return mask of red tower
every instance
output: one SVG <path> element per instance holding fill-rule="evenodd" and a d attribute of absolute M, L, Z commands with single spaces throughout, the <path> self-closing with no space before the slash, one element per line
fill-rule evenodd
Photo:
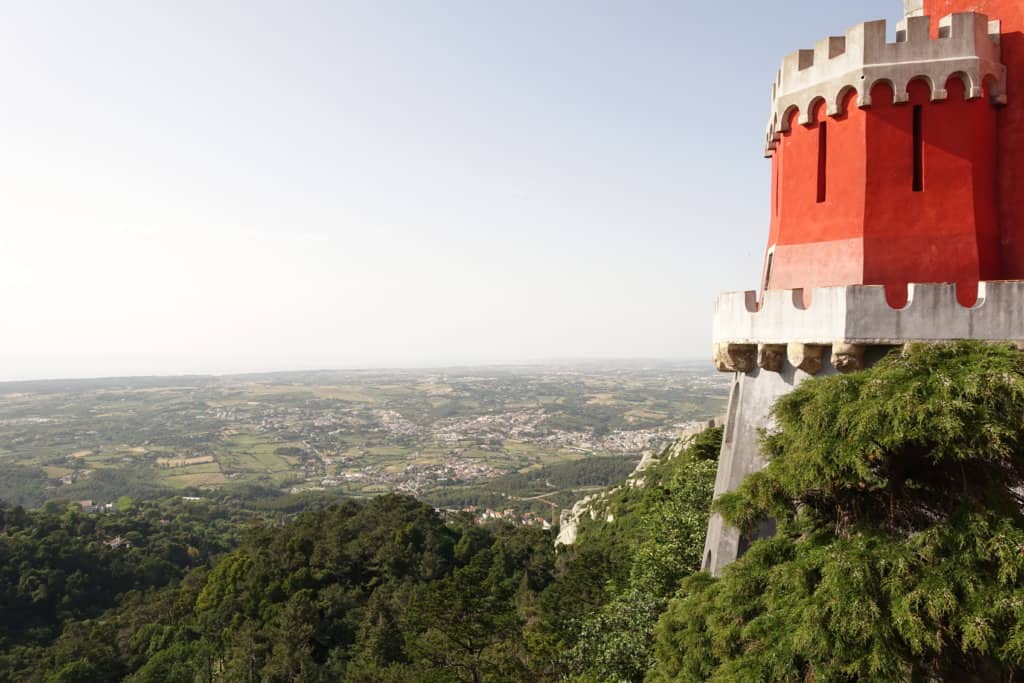
<path fill-rule="evenodd" d="M 1001 238 L 1001 277 L 1008 279 L 1024 279 L 1024 102 L 1021 98 L 1021 90 L 1024 85 L 1024 3 L 1019 0 L 923 0 L 906 0 L 908 14 L 923 12 L 939 15 L 954 12 L 978 11 L 1001 20 L 1002 62 L 1007 65 L 1009 75 L 1007 104 L 997 114 L 998 153 L 997 160 L 998 225 Z"/>
<path fill-rule="evenodd" d="M 775 428 L 772 407 L 776 400 L 810 377 L 863 370 L 902 345 L 965 339 L 1012 342 L 1024 350 L 1024 189 L 1024 84 L 1024 0 L 905 0 L 905 15 L 890 42 L 885 22 L 869 22 L 786 57 L 773 88 L 766 154 L 772 158 L 771 225 L 760 291 L 722 293 L 716 301 L 712 336 L 715 367 L 733 376 L 714 495 L 733 490 L 767 463 L 760 447 L 763 432 Z M 744 552 L 753 539 L 774 533 L 768 520 L 749 538 L 711 514 L 702 567 L 715 574 Z"/>
<path fill-rule="evenodd" d="M 897 26 L 896 42 L 888 42 L 884 20 L 861 24 L 842 36 L 821 40 L 813 50 L 801 50 L 785 58 L 772 92 L 773 109 L 767 137 L 767 154 L 772 160 L 771 226 L 761 289 L 796 289 L 848 285 L 885 285 L 887 298 L 894 307 L 906 303 L 907 283 L 955 283 L 961 304 L 973 305 L 979 281 L 1013 277 L 1017 271 L 1002 261 L 1000 243 L 1009 224 L 999 211 L 1015 204 L 1005 199 L 1012 187 L 998 182 L 999 125 L 1005 117 L 1007 70 L 1002 61 L 1000 24 L 981 13 L 950 14 L 934 24 L 928 16 L 909 16 Z M 1018 202 L 1021 213 L 1019 268 L 1024 275 L 1024 202 Z M 1017 17 L 1021 19 L 1020 0 L 1003 0 L 1001 4 L 1017 6 Z M 956 4 L 951 0 L 935 0 L 935 4 Z M 1024 132 L 1016 132 L 1018 142 L 1024 143 Z"/>

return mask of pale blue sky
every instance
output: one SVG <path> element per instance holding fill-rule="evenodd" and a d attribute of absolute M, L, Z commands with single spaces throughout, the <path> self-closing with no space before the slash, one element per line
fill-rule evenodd
<path fill-rule="evenodd" d="M 899 0 L 704 3 L 624 0 L 392 0 L 316 2 L 63 2 L 4 0 L 0 10 L 0 379 L 312 368 L 529 362 L 555 358 L 702 358 L 709 353 L 710 316 L 717 291 L 755 287 L 767 232 L 768 163 L 760 157 L 770 84 L 782 55 L 865 19 L 900 17 Z"/>

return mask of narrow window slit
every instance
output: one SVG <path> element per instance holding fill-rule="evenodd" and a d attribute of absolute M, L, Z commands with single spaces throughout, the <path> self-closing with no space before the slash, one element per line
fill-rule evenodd
<path fill-rule="evenodd" d="M 817 185 L 817 202 L 822 203 L 826 201 L 827 189 L 827 122 L 820 122 L 818 130 L 819 139 L 818 142 L 818 162 Z"/>
<path fill-rule="evenodd" d="M 923 107 L 919 105 L 914 107 L 913 112 L 913 192 L 923 192 L 923 145 L 922 122 Z"/>
<path fill-rule="evenodd" d="M 774 161 L 774 212 L 777 217 L 779 213 L 780 175 L 779 168 L 781 164 L 781 148 L 776 151 L 776 157 Z"/>

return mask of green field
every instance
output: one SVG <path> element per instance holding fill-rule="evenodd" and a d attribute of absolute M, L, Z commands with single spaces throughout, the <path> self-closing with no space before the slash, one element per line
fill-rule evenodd
<path fill-rule="evenodd" d="M 330 488 L 358 497 L 393 490 L 422 491 L 437 486 L 471 486 L 507 475 L 594 457 L 610 456 L 632 459 L 671 440 L 682 423 L 714 417 L 723 410 L 726 381 L 703 363 L 624 366 L 458 368 L 444 370 L 281 373 L 243 376 L 50 381 L 0 384 L 0 498 L 36 504 L 48 499 L 113 498 L 162 490 L 184 491 L 250 485 L 285 491 Z"/>

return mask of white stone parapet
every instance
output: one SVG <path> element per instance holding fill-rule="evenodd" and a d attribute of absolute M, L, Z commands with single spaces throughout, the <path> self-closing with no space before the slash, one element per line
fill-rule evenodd
<path fill-rule="evenodd" d="M 909 284 L 907 303 L 898 309 L 888 305 L 884 286 L 858 285 L 812 289 L 806 306 L 804 290 L 766 290 L 759 302 L 756 292 L 732 292 L 719 296 L 714 317 L 714 365 L 721 371 L 734 373 L 715 487 L 715 498 L 735 489 L 751 474 L 767 465 L 761 446 L 762 431 L 775 429 L 772 407 L 777 400 L 811 377 L 856 372 L 872 366 L 898 345 L 915 342 L 934 342 L 963 339 L 1016 342 L 1024 349 L 1024 281 L 979 282 L 977 303 L 966 308 L 958 302 L 955 284 Z M 714 511 L 710 517 L 702 567 L 716 576 L 756 539 L 773 535 L 774 527 L 767 521 L 749 538 L 726 525 L 720 514 Z"/>
<path fill-rule="evenodd" d="M 908 302 L 901 308 L 894 308 L 887 303 L 884 285 L 862 285 L 811 289 L 810 303 L 804 306 L 804 290 L 766 290 L 759 302 L 756 292 L 734 292 L 722 294 L 716 304 L 713 326 L 714 345 L 756 345 L 789 344 L 832 345 L 838 343 L 861 345 L 896 345 L 912 342 L 930 342 L 947 340 L 1024 341 L 1024 281 L 979 282 L 977 303 L 966 308 L 957 301 L 956 286 L 952 284 L 908 284 Z"/>
<path fill-rule="evenodd" d="M 1006 103 L 1006 68 L 1001 62 L 1000 23 L 978 13 L 955 13 L 940 19 L 937 39 L 930 36 L 931 18 L 927 16 L 908 16 L 897 24 L 896 43 L 887 42 L 887 22 L 883 20 L 867 22 L 851 28 L 844 36 L 827 38 L 818 42 L 813 49 L 798 50 L 785 58 L 772 89 L 772 111 L 768 127 L 766 156 L 772 154 L 782 133 L 788 131 L 791 112 L 800 110 L 800 124 L 807 124 L 818 101 L 824 100 L 829 116 L 841 115 L 843 103 L 851 91 L 856 91 L 860 108 L 870 106 L 872 86 L 882 81 L 893 87 L 896 102 L 907 102 L 907 84 L 919 78 L 930 84 L 932 101 L 947 99 L 946 84 L 951 76 L 958 76 L 964 81 L 966 98 L 971 99 L 982 97 L 986 81 L 994 103 Z"/>

